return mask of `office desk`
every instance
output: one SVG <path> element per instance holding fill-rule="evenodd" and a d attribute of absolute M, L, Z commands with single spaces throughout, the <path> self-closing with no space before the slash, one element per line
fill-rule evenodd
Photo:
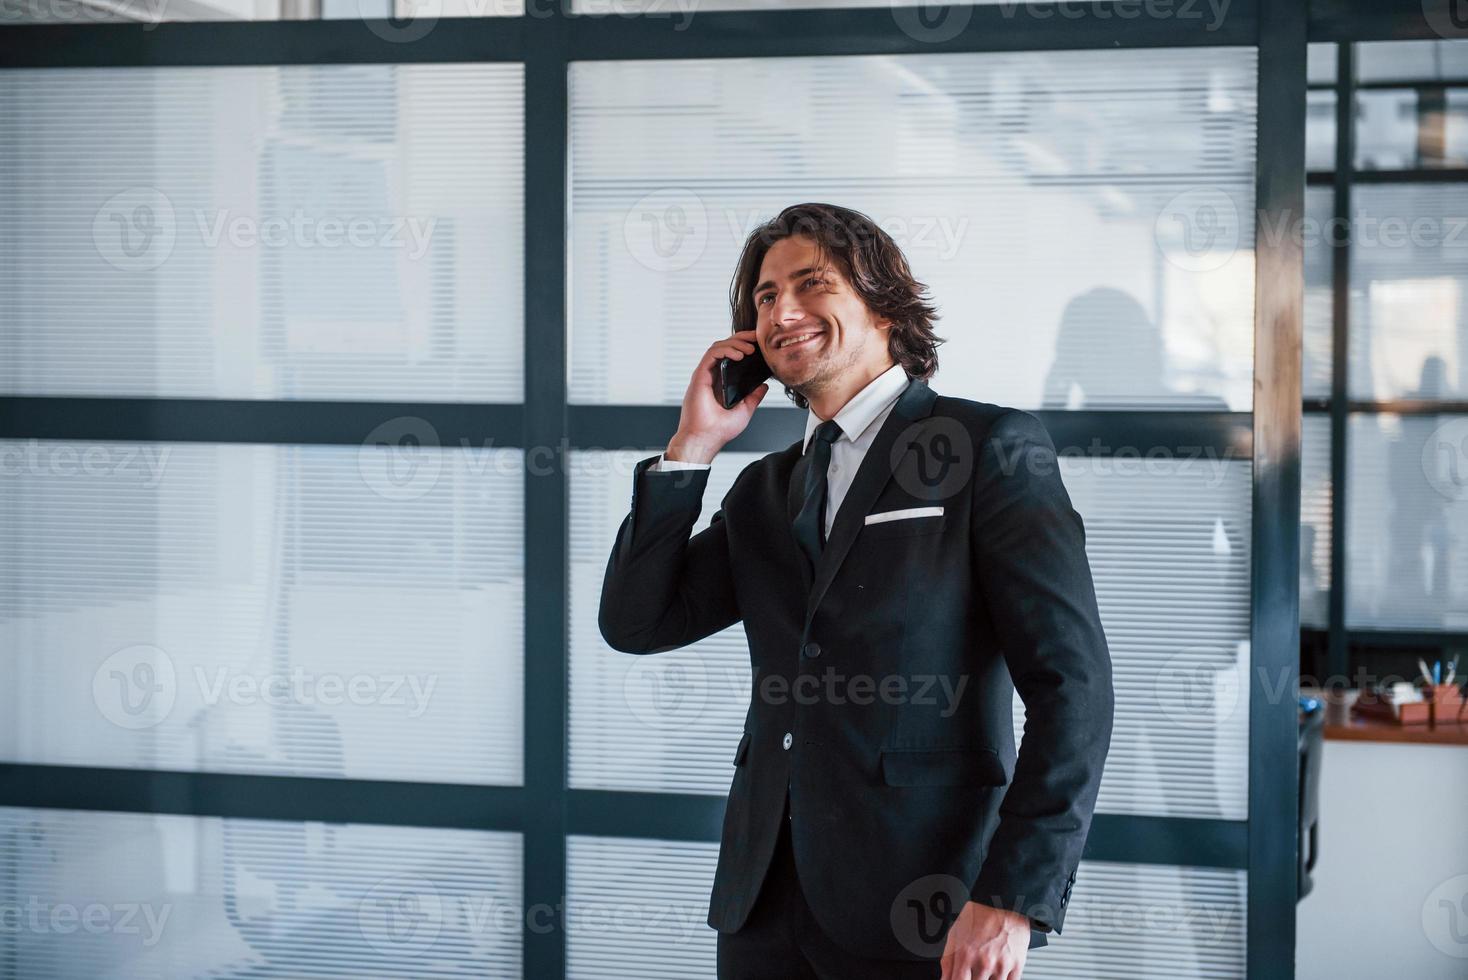
<path fill-rule="evenodd" d="M 1297 980 L 1338 980 L 1345 977 L 1386 977 L 1416 980 L 1462 980 L 1468 973 L 1468 922 L 1450 923 L 1451 910 L 1444 902 L 1468 909 L 1468 835 L 1462 832 L 1461 817 L 1468 812 L 1468 735 L 1460 725 L 1431 729 L 1352 719 L 1342 714 L 1346 704 L 1333 702 L 1327 710 L 1321 782 L 1320 857 L 1314 872 L 1315 890 L 1297 906 Z"/>
<path fill-rule="evenodd" d="M 1453 745 L 1468 745 L 1468 707 L 1461 712 L 1457 721 L 1430 726 L 1418 724 L 1401 725 L 1375 718 L 1358 717 L 1351 712 L 1351 706 L 1360 693 L 1355 690 L 1325 692 L 1307 689 L 1303 693 L 1319 698 L 1326 703 L 1324 739 L 1335 740 Z"/>

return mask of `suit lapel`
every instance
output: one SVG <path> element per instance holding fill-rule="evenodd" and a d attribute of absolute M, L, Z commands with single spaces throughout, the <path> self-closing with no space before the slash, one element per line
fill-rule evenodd
<path fill-rule="evenodd" d="M 831 531 L 819 561 L 813 571 L 794 538 L 793 523 L 801 505 L 805 476 L 810 464 L 809 455 L 802 455 L 793 468 L 787 498 L 787 535 L 800 563 L 808 598 L 802 637 L 808 632 L 815 611 L 849 551 L 860 528 L 884 488 L 893 477 L 891 454 L 898 435 L 915 421 L 927 417 L 937 396 L 923 379 L 910 379 L 866 453 L 836 515 Z"/>

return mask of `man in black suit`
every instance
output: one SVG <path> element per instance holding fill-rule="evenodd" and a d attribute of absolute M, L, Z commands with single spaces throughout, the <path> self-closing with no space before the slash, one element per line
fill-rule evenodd
<path fill-rule="evenodd" d="M 1112 670 L 1085 549 L 1085 528 L 1062 483 L 1053 442 L 1035 416 L 1015 409 L 939 395 L 926 383 L 937 367 L 933 314 L 897 245 L 866 216 L 831 204 L 790 207 L 749 236 L 732 287 L 735 332 L 704 353 L 687 388 L 677 431 L 662 454 L 637 463 L 631 507 L 616 536 L 604 579 L 598 626 L 613 649 L 638 654 L 676 649 L 743 621 L 754 669 L 754 689 L 738 749 L 707 922 L 717 930 L 721 980 L 940 977 L 944 980 L 1019 980 L 1028 950 L 1060 932 L 1093 812 L 1113 726 Z M 769 387 L 761 386 L 729 411 L 715 397 L 715 359 L 750 357 L 757 346 L 798 407 L 810 409 L 805 439 L 744 468 L 705 530 L 691 537 L 713 457 L 744 428 Z M 1016 758 L 1011 708 L 1016 688 L 1026 707 L 1024 736 Z"/>

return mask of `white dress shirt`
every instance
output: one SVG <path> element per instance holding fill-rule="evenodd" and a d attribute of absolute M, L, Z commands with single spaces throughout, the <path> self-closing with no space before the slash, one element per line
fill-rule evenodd
<path fill-rule="evenodd" d="M 843 432 L 833 444 L 828 474 L 824 530 L 828 538 L 841 504 L 868 449 L 908 382 L 901 364 L 894 364 L 857 393 L 838 411 L 834 419 Z M 660 458 L 648 471 L 668 471 L 680 469 L 708 469 L 710 464 Z M 808 413 L 802 452 L 808 451 L 811 439 L 823 420 L 812 410 Z"/>

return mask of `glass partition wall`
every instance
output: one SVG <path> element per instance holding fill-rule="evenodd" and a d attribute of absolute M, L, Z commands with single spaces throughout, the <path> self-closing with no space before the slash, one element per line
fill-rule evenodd
<path fill-rule="evenodd" d="M 1468 31 L 1455 38 L 1312 44 L 1307 207 L 1314 220 L 1305 242 L 1307 271 L 1304 380 L 1304 466 L 1301 541 L 1302 672 L 1333 682 L 1417 675 L 1416 659 L 1448 661 L 1468 649 L 1468 400 L 1464 385 L 1468 361 L 1468 156 Z"/>
<path fill-rule="evenodd" d="M 31 929 L 0 935 L 0 958 L 12 975 L 713 977 L 714 934 L 704 923 L 728 776 L 750 683 L 742 629 L 651 658 L 611 652 L 593 624 L 601 569 L 630 497 L 631 463 L 665 446 L 693 357 L 728 328 L 727 289 L 737 248 L 752 225 L 796 200 L 829 200 L 868 212 L 897 239 L 941 309 L 938 391 L 1036 411 L 1062 451 L 1065 483 L 1082 515 L 1117 677 L 1116 736 L 1063 937 L 1029 959 L 1027 977 L 1292 977 L 1302 337 L 1307 251 L 1264 232 L 1305 207 L 1306 40 L 1328 31 L 1295 5 L 1262 1 L 1212 17 L 1119 18 L 1107 3 L 1061 19 L 1045 4 L 774 10 L 743 3 L 685 18 L 537 8 L 516 16 L 266 24 L 32 25 L 0 27 L 0 342 L 1 657 L 9 719 L 0 729 L 1 902 L 108 910 L 119 926 L 86 935 Z M 803 416 L 776 392 L 715 465 L 702 517 L 743 466 L 800 438 Z M 1346 31 L 1400 30 L 1353 14 Z"/>

